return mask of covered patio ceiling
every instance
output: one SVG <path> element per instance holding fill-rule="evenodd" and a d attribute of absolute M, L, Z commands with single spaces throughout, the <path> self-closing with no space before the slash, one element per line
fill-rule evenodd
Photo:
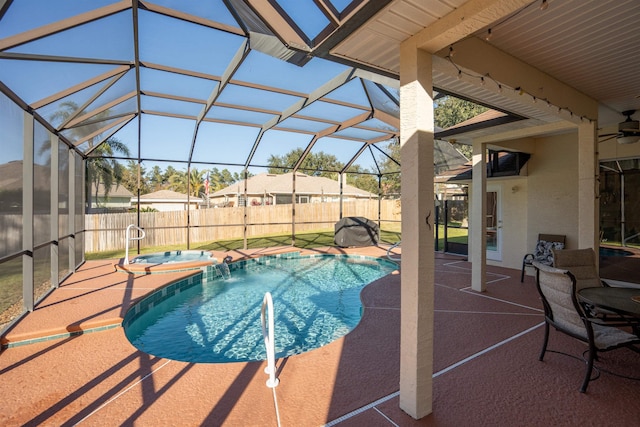
<path fill-rule="evenodd" d="M 435 55 L 433 81 L 438 89 L 526 117 L 528 120 L 457 135 L 459 141 L 469 143 L 472 138 L 498 139 L 500 134 L 518 129 L 529 135 L 567 131 L 575 127 L 571 123 L 580 119 L 579 107 L 570 107 L 563 102 L 564 93 L 553 91 L 543 83 L 543 78 L 551 78 L 596 101 L 599 105 L 597 123 L 602 132 L 615 130 L 617 123 L 624 120 L 623 111 L 640 110 L 640 56 L 637 51 L 640 44 L 640 2 L 633 0 L 489 0 L 429 0 L 418 2 L 407 0 L 393 0 L 371 19 L 326 49 L 332 56 L 376 68 L 390 75 L 398 75 L 400 68 L 400 44 L 412 38 Z M 499 56 L 510 63 L 508 69 L 488 59 Z M 539 72 L 539 76 L 526 75 L 530 72 Z"/>

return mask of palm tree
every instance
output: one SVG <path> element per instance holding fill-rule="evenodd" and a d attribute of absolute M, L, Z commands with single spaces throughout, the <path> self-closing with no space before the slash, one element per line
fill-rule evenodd
<path fill-rule="evenodd" d="M 114 184 L 116 189 L 122 183 L 125 168 L 116 160 L 107 158 L 112 156 L 117 152 L 121 153 L 128 157 L 129 151 L 128 147 L 119 140 L 113 137 L 106 140 L 94 149 L 92 154 L 96 157 L 87 158 L 87 178 L 88 188 L 95 190 L 95 200 L 98 200 L 98 193 L 101 182 L 104 188 L 104 195 L 106 199 Z M 91 206 L 90 198 L 92 193 L 88 191 L 88 206 Z"/>
<path fill-rule="evenodd" d="M 190 171 L 188 176 L 186 171 L 175 171 L 174 174 L 169 177 L 170 188 L 174 191 L 186 194 L 187 192 L 187 183 L 189 186 L 189 193 L 191 196 L 198 197 L 204 193 L 204 181 L 205 171 L 200 171 L 194 168 Z"/>
<path fill-rule="evenodd" d="M 87 206 L 91 207 L 91 190 L 95 189 L 95 196 L 97 201 L 99 185 L 102 183 L 104 187 L 104 196 L 107 197 L 115 183 L 116 189 L 123 180 L 124 168 L 116 159 L 108 159 L 118 153 L 128 157 L 130 153 L 128 146 L 116 138 L 112 137 L 100 142 L 97 138 L 92 138 L 88 140 L 88 151 L 92 155 L 86 160 L 87 173 L 86 177 L 87 187 Z M 74 101 L 65 101 L 60 104 L 58 110 L 50 116 L 49 121 L 55 126 L 59 127 L 78 112 L 79 107 Z M 87 127 L 97 131 L 101 126 L 101 121 L 109 118 L 110 112 L 108 109 L 91 117 L 92 124 L 83 126 L 83 132 L 77 136 L 81 137 L 89 133 Z"/>

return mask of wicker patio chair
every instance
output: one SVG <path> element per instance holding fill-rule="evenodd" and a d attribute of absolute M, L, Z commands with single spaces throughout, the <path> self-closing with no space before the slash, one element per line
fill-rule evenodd
<path fill-rule="evenodd" d="M 536 269 L 536 285 L 541 297 L 544 306 L 545 332 L 542 349 L 538 359 L 542 361 L 547 350 L 550 325 L 557 330 L 588 344 L 588 356 L 586 372 L 579 391 L 584 393 L 587 389 L 593 369 L 594 360 L 597 360 L 597 353 L 612 350 L 623 347 L 628 347 L 635 351 L 640 351 L 633 345 L 640 344 L 640 338 L 621 329 L 592 322 L 584 313 L 578 302 L 576 294 L 576 277 L 569 271 L 553 267 L 533 261 L 533 265 Z"/>
<path fill-rule="evenodd" d="M 554 265 L 554 262 L 552 250 L 554 249 L 559 250 L 564 249 L 566 236 L 562 235 L 544 234 L 539 234 L 535 249 L 533 253 L 527 253 L 523 258 L 521 277 L 521 282 L 524 282 L 525 269 L 528 267 L 532 267 L 532 263 L 535 261 L 550 266 Z"/>

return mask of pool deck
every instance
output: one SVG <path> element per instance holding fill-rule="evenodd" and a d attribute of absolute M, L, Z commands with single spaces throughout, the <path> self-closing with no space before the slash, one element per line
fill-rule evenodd
<path fill-rule="evenodd" d="M 294 426 L 442 426 L 637 425 L 640 414 L 640 382 L 602 373 L 585 394 L 577 392 L 584 372 L 584 362 L 579 359 L 586 346 L 552 330 L 549 347 L 567 354 L 548 353 L 544 362 L 537 361 L 543 333 L 541 305 L 531 275 L 520 284 L 520 271 L 488 266 L 487 292 L 479 293 L 470 290 L 470 264 L 460 257 L 436 253 L 433 414 L 416 421 L 399 409 L 400 311 L 400 276 L 397 272 L 370 284 L 361 292 L 365 310 L 361 323 L 348 335 L 319 349 L 277 361 L 280 384 L 274 389 L 266 388 L 265 362 L 214 364 L 185 363 L 154 357 L 137 350 L 127 340 L 119 323 L 133 302 L 168 282 L 188 276 L 190 272 L 132 275 L 115 271 L 116 260 L 87 262 L 5 335 L 7 343 L 30 342 L 3 350 L 0 357 L 0 426 L 32 425 L 141 426 L 277 426 Z M 640 378 L 640 356 L 625 349 L 603 355 L 599 363 L 614 371 Z M 293 250 L 288 247 L 214 254 L 221 260 L 226 254 L 236 259 Z M 385 247 L 346 249 L 329 248 L 321 252 L 385 256 Z"/>

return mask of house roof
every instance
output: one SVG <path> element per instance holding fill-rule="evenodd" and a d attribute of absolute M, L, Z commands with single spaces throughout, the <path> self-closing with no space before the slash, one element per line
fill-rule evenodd
<path fill-rule="evenodd" d="M 170 203 L 187 202 L 187 201 L 195 203 L 203 201 L 201 198 L 193 197 L 194 196 L 189 197 L 185 194 L 177 192 L 170 190 L 160 190 L 155 192 L 145 194 L 140 196 L 140 201 L 151 202 L 161 202 Z"/>
<path fill-rule="evenodd" d="M 15 160 L 4 164 L 0 164 L 0 190 L 9 191 L 22 190 L 24 185 L 23 178 L 23 160 Z M 45 167 L 34 163 L 33 173 L 34 175 L 34 190 L 49 190 L 51 178 L 51 171 L 49 167 Z"/>
<path fill-rule="evenodd" d="M 133 198 L 135 195 L 123 186 L 123 185 L 112 185 L 108 195 L 109 198 L 119 197 L 124 198 Z M 98 195 L 105 198 L 105 187 L 103 183 L 99 183 L 98 188 Z M 95 195 L 95 189 L 92 185 L 91 193 Z"/>
<path fill-rule="evenodd" d="M 293 187 L 293 178 L 292 173 L 278 174 L 263 173 L 248 178 L 247 183 L 247 194 L 253 195 L 274 194 L 291 194 Z M 312 176 L 301 173 L 296 173 L 296 194 L 333 195 L 340 195 L 340 190 L 338 181 L 323 177 Z M 212 194 L 212 197 L 216 197 L 240 194 L 244 194 L 245 180 L 241 180 L 223 189 L 219 190 Z M 343 187 L 343 194 L 346 195 L 366 197 L 377 197 L 376 195 L 361 189 L 345 184 Z"/>
<path fill-rule="evenodd" d="M 498 157 L 487 158 L 487 174 L 489 178 L 496 177 L 517 176 L 526 163 L 530 159 L 530 154 L 526 153 L 501 151 L 491 153 Z M 436 176 L 434 182 L 471 181 L 473 167 L 471 161 L 457 166 L 449 170 L 443 171 Z"/>

